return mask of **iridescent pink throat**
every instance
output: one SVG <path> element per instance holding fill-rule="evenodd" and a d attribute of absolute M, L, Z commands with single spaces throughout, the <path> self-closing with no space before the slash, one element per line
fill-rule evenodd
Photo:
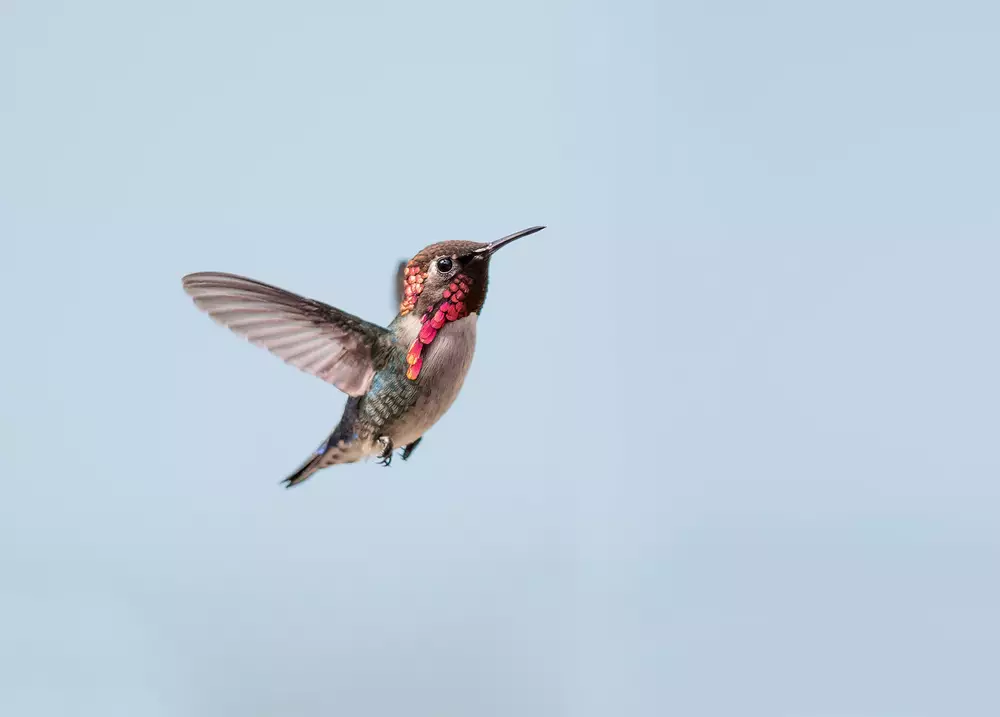
<path fill-rule="evenodd" d="M 406 377 L 415 381 L 419 375 L 422 365 L 422 353 L 424 345 L 429 345 L 446 322 L 452 322 L 468 316 L 468 309 L 463 301 L 469 290 L 470 278 L 464 275 L 459 275 L 443 293 L 442 300 L 428 309 L 421 318 L 422 326 L 417 338 L 410 347 L 406 357 L 408 366 Z"/>

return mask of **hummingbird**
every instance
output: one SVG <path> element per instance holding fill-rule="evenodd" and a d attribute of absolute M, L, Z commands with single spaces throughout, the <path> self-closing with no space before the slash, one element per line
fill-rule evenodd
<path fill-rule="evenodd" d="M 216 321 L 294 366 L 337 387 L 348 396 L 340 422 L 307 460 L 282 483 L 289 488 L 305 481 L 317 471 L 334 465 L 351 463 L 374 456 L 385 466 L 390 465 L 395 447 L 402 447 L 401 459 L 408 460 L 426 432 L 443 416 L 457 398 L 473 359 L 477 322 L 485 302 L 491 257 L 502 247 L 545 228 L 537 225 L 488 243 L 457 240 L 430 244 L 397 269 L 398 313 L 386 329 L 332 306 L 253 279 L 228 273 L 200 272 L 184 276 L 181 285 L 197 306 Z"/>

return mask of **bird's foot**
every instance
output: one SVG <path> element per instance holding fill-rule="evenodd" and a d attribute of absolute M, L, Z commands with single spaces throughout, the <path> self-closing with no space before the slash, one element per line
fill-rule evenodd
<path fill-rule="evenodd" d="M 391 440 L 388 436 L 383 436 L 378 439 L 378 443 L 382 446 L 382 449 L 378 456 L 380 464 L 384 466 L 388 466 L 392 463 L 393 448 L 393 444 Z"/>

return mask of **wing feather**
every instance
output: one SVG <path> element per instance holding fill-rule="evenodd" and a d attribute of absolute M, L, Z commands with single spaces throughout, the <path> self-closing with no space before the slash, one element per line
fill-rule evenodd
<path fill-rule="evenodd" d="M 368 390 L 375 372 L 373 352 L 377 342 L 387 333 L 385 329 L 328 305 L 249 278 L 225 273 L 203 272 L 183 277 L 183 287 L 198 307 L 216 321 L 257 345 L 267 349 L 290 364 L 336 386 L 349 395 L 360 396 Z"/>

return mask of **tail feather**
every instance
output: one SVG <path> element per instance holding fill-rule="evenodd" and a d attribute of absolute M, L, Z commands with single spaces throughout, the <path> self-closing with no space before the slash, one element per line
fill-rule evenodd
<path fill-rule="evenodd" d="M 350 397 L 346 405 L 340 423 L 328 437 L 301 467 L 282 481 L 286 488 L 290 488 L 306 480 L 317 471 L 333 465 L 357 462 L 364 454 L 356 442 L 355 425 L 356 424 L 361 397 Z"/>
<path fill-rule="evenodd" d="M 316 472 L 329 466 L 356 462 L 360 457 L 351 445 L 342 440 L 338 441 L 335 445 L 330 445 L 334 436 L 330 437 L 299 469 L 282 481 L 286 488 L 290 488 L 306 480 Z"/>
<path fill-rule="evenodd" d="M 318 457 L 314 457 L 307 461 L 296 471 L 286 478 L 281 482 L 286 488 L 290 488 L 306 480 L 315 472 L 321 469 Z"/>

